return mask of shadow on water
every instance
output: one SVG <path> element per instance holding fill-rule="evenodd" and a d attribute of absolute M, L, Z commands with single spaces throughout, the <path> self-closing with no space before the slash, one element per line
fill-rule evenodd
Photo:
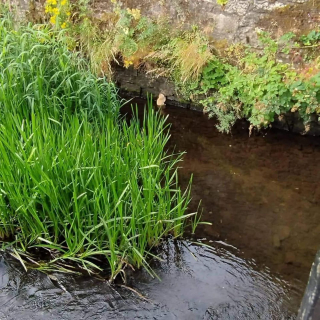
<path fill-rule="evenodd" d="M 238 123 L 231 135 L 223 135 L 217 132 L 214 122 L 200 113 L 168 107 L 164 112 L 169 114 L 172 136 L 169 147 L 175 146 L 176 150 L 186 151 L 180 174 L 181 185 L 185 185 L 193 172 L 192 210 L 197 208 L 198 202 L 202 198 L 203 220 L 212 222 L 213 226 L 200 226 L 195 237 L 211 247 L 199 246 L 187 241 L 169 241 L 164 244 L 160 254 L 162 261 L 153 262 L 153 267 L 162 280 L 153 279 L 144 271 L 138 271 L 128 275 L 128 285 L 141 293 L 148 301 L 124 287 L 111 287 L 105 282 L 95 279 L 56 274 L 62 287 L 51 281 L 49 277 L 36 271 L 25 273 L 7 257 L 0 259 L 0 319 L 166 319 L 294 319 L 297 312 L 308 277 L 309 271 L 320 242 L 320 197 L 318 163 L 320 159 L 320 142 L 318 138 L 304 137 L 275 130 L 270 130 L 261 135 L 249 137 L 246 123 Z"/>

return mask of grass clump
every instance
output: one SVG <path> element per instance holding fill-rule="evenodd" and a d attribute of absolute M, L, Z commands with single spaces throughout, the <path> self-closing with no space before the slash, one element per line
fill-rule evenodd
<path fill-rule="evenodd" d="M 0 123 L 0 241 L 14 239 L 13 245 L 22 262 L 28 261 L 27 254 L 38 248 L 44 248 L 50 252 L 50 260 L 38 266 L 43 269 L 50 268 L 58 263 L 70 264 L 76 263 L 88 271 L 105 269 L 95 259 L 103 257 L 112 280 L 122 271 L 125 265 L 143 266 L 152 274 L 147 262 L 151 248 L 159 244 L 161 238 L 170 233 L 176 236 L 181 235 L 187 218 L 186 211 L 190 197 L 189 189 L 184 193 L 179 189 L 176 166 L 182 155 L 175 156 L 166 153 L 164 149 L 169 137 L 166 120 L 149 108 L 140 124 L 136 114 L 129 123 L 119 116 L 120 103 L 114 86 L 91 73 L 86 62 L 68 49 L 64 31 L 59 32 L 43 26 L 25 26 L 15 27 L 7 13 L 2 13 L 0 25 Z"/>

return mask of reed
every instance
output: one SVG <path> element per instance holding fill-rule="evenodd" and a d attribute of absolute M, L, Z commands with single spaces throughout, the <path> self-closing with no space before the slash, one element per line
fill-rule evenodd
<path fill-rule="evenodd" d="M 57 32 L 49 28 L 29 25 L 16 27 L 7 13 L 2 13 L 0 24 L 0 115 L 0 240 L 15 239 L 13 243 L 15 255 L 25 264 L 30 261 L 30 253 L 36 248 L 43 248 L 50 252 L 50 260 L 38 266 L 44 269 L 52 267 L 58 262 L 80 265 L 88 271 L 108 269 L 111 281 L 128 265 L 145 268 L 153 275 L 148 263 L 153 247 L 158 245 L 163 237 L 170 234 L 180 236 L 184 229 L 186 219 L 194 214 L 185 214 L 190 200 L 190 187 L 183 193 L 178 184 L 177 165 L 182 155 L 168 154 L 164 148 L 170 136 L 166 119 L 153 110 L 150 101 L 144 114 L 143 121 L 139 121 L 136 108 L 130 122 L 120 116 L 121 101 L 113 84 L 92 74 L 86 61 L 68 50 L 63 31 Z M 108 261 L 107 265 L 102 265 L 98 260 Z"/>

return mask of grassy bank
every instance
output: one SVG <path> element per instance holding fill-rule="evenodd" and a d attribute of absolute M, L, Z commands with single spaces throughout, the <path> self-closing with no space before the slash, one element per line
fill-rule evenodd
<path fill-rule="evenodd" d="M 179 189 L 176 165 L 181 159 L 181 155 L 174 156 L 164 151 L 169 136 L 166 121 L 149 107 L 141 124 L 136 116 L 128 123 L 118 115 L 121 105 L 114 85 L 92 74 L 86 61 L 68 48 L 69 44 L 64 30 L 54 30 L 50 26 L 38 25 L 16 26 L 7 10 L 0 13 L 0 147 L 0 241 L 6 246 L 9 240 L 15 256 L 25 265 L 29 264 L 44 269 L 56 267 L 62 270 L 71 270 L 74 262 L 88 271 L 108 269 L 112 280 L 128 265 L 145 268 L 152 274 L 146 259 L 152 255 L 150 251 L 165 235 L 172 234 L 176 236 L 182 235 L 187 217 L 186 210 L 190 199 L 188 190 L 184 193 Z M 32 254 L 39 248 L 48 252 L 49 258 L 45 263 L 36 262 Z M 108 262 L 101 266 L 101 261 Z"/>
<path fill-rule="evenodd" d="M 237 118 L 247 118 L 251 124 L 251 128 L 260 128 L 269 126 L 275 119 L 289 112 L 298 113 L 305 123 L 311 120 L 311 115 L 320 114 L 320 64 L 319 60 L 320 30 L 313 30 L 303 35 L 290 32 L 277 38 L 262 30 L 257 30 L 259 41 L 259 48 L 241 44 L 228 44 L 210 39 L 211 30 L 204 31 L 195 26 L 187 30 L 181 26 L 172 26 L 163 18 L 155 20 L 142 16 L 139 10 L 134 8 L 126 8 L 114 0 L 114 11 L 101 14 L 99 21 L 90 10 L 87 1 L 71 2 L 64 0 L 48 0 L 45 5 L 48 22 L 56 28 L 68 30 L 70 48 L 82 52 L 89 58 L 94 73 L 112 76 L 112 63 L 118 63 L 126 67 L 132 66 L 155 76 L 165 76 L 174 81 L 178 93 L 182 99 L 200 103 L 211 118 L 215 117 L 219 120 L 218 129 L 228 132 Z"/>

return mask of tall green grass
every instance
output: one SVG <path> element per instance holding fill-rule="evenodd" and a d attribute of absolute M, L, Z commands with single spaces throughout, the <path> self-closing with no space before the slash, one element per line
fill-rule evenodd
<path fill-rule="evenodd" d="M 178 186 L 177 165 L 182 155 L 175 156 L 164 151 L 169 135 L 166 120 L 149 107 L 140 124 L 136 112 L 130 123 L 119 116 L 120 104 L 114 85 L 90 73 L 87 62 L 68 50 L 63 32 L 57 33 L 46 27 L 33 25 L 15 27 L 7 13 L 2 13 L 0 25 L 0 240 L 15 238 L 14 245 L 22 252 L 31 252 L 33 248 L 41 247 L 50 251 L 51 258 L 47 267 L 59 261 L 73 261 L 88 270 L 109 268 L 112 280 L 126 265 L 143 266 L 152 274 L 147 261 L 151 248 L 159 244 L 162 237 L 171 233 L 177 236 L 181 235 L 187 218 L 186 210 L 190 199 L 189 189 L 183 193 Z M 105 266 L 95 261 L 102 257 L 109 263 Z"/>

